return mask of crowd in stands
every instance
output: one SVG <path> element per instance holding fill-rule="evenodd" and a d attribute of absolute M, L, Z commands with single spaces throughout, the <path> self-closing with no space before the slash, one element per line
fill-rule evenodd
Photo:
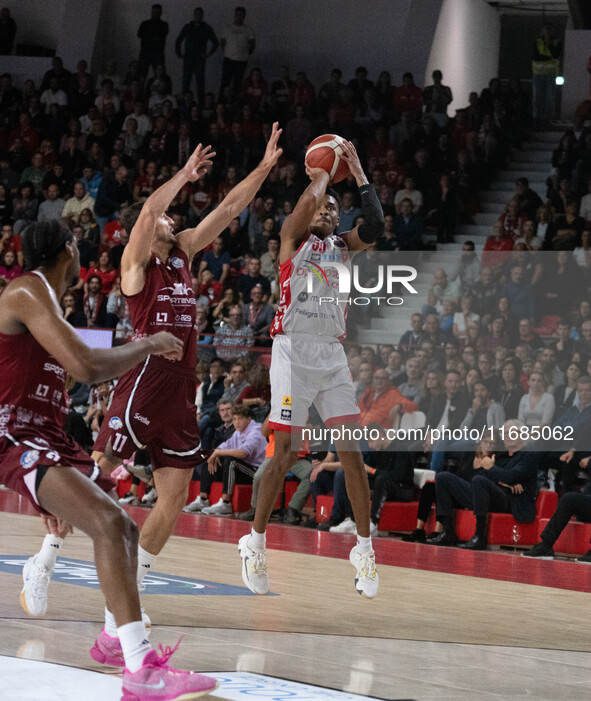
<path fill-rule="evenodd" d="M 225 514 L 236 481 L 258 482 L 274 446 L 265 422 L 270 400 L 269 375 L 263 361 L 270 352 L 270 328 L 279 295 L 278 274 L 279 230 L 305 187 L 304 152 L 312 137 L 331 132 L 353 140 L 385 211 L 385 233 L 372 248 L 385 252 L 425 250 L 430 240 L 453 242 L 457 224 L 471 223 L 480 206 L 479 194 L 533 129 L 530 99 L 517 78 L 504 85 L 496 77 L 453 115 L 447 113 L 453 96 L 440 71 L 434 71 L 431 84 L 421 88 L 410 73 L 369 75 L 362 65 L 349 77 L 335 67 L 322 85 L 313 85 L 303 71 L 282 66 L 271 76 L 254 67 L 239 79 L 240 61 L 224 58 L 224 81 L 217 96 L 198 83 L 198 100 L 190 91 L 192 74 L 182 47 L 190 27 L 176 44 L 186 69 L 181 92 L 176 93 L 157 50 L 145 51 L 120 74 L 112 61 L 95 77 L 82 59 L 72 71 L 56 56 L 45 75 L 16 89 L 9 74 L 0 75 L 0 284 L 24 273 L 19 234 L 32 221 L 57 217 L 74 232 L 80 250 L 81 278 L 62 300 L 65 317 L 73 326 L 115 329 L 116 342 L 125 342 L 131 334 L 130 314 L 119 284 L 118 268 L 129 237 L 120 220 L 126 207 L 147 197 L 178 170 L 198 143 L 211 144 L 217 155 L 204 178 L 183 188 L 168 209 L 177 231 L 197 225 L 261 159 L 274 119 L 283 127 L 283 156 L 254 200 L 192 264 L 192 282 L 198 305 L 199 355 L 197 404 L 204 447 L 214 451 L 209 461 L 197 469 L 202 491 L 187 510 Z M 437 474 L 436 491 L 425 495 L 438 505 L 440 543 L 453 544 L 450 509 L 454 504 L 477 509 L 476 547 L 487 543 L 482 519 L 495 508 L 529 520 L 537 489 L 556 479 L 566 493 L 577 489 L 578 471 L 587 457 L 561 444 L 545 445 L 534 465 L 523 444 L 499 439 L 499 430 L 515 421 L 528 427 L 572 426 L 584 433 L 591 423 L 591 130 L 579 122 L 564 134 L 552 157 L 546 197 L 541 199 L 520 176 L 481 254 L 466 241 L 454 267 L 437 268 L 422 311 L 409 318 L 409 330 L 389 344 L 349 343 L 347 353 L 361 412 L 361 426 L 373 427 L 379 437 L 364 447 L 365 464 L 373 487 L 372 528 L 375 532 L 384 500 L 409 501 L 415 497 L 414 468 L 430 466 Z M 284 518 L 299 524 L 307 497 L 334 492 L 335 508 L 327 527 L 355 530 L 335 448 L 317 452 L 308 444 L 294 472 L 301 481 Z M 389 442 L 383 430 L 400 424 L 405 415 L 421 417 L 422 425 L 494 429 L 490 446 L 442 442 L 408 445 Z M 360 215 L 357 187 L 351 177 L 336 185 L 341 198 L 339 232 L 355 227 Z M 77 386 L 71 392 L 77 405 L 89 405 L 85 427 L 95 432 L 108 403 L 108 387 L 97 388 L 89 403 L 88 390 Z M 208 503 L 212 478 L 223 480 L 223 497 L 217 505 Z M 423 540 L 424 511 L 413 538 Z M 208 33 L 204 44 L 215 50 L 217 37 Z"/>

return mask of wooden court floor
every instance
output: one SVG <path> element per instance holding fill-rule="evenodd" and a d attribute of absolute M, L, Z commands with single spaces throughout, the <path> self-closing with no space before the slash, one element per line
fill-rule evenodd
<path fill-rule="evenodd" d="M 221 518 L 184 514 L 176 532 L 188 532 L 198 523 L 203 540 L 175 534 L 152 569 L 187 582 L 194 580 L 242 590 L 239 594 L 186 595 L 146 594 L 141 599 L 153 621 L 153 641 L 174 644 L 180 635 L 185 635 L 175 662 L 200 671 L 247 670 L 380 698 L 396 699 L 493 698 L 591 698 L 591 642 L 588 623 L 589 586 L 578 590 L 477 576 L 482 558 L 501 558 L 502 569 L 514 569 L 525 560 L 508 554 L 475 553 L 470 575 L 433 569 L 432 557 L 440 557 L 443 549 L 412 545 L 426 561 L 426 569 L 386 564 L 377 541 L 380 582 L 379 597 L 369 602 L 354 592 L 353 569 L 346 558 L 354 542 L 353 537 L 313 532 L 305 538 L 321 539 L 330 556 L 293 551 L 288 544 L 303 530 L 276 525 L 269 533 L 272 544 L 286 542 L 287 546 L 269 549 L 268 560 L 273 596 L 259 597 L 244 594 L 235 534 L 248 531 L 248 524 Z M 101 626 L 103 604 L 99 591 L 73 583 L 51 582 L 47 617 L 32 620 L 19 608 L 20 574 L 0 570 L 0 655 L 30 657 L 104 672 L 87 654 Z M 26 556 L 38 550 L 44 530 L 38 517 L 4 511 L 0 514 L 1 556 Z M 81 533 L 69 537 L 60 555 L 67 560 L 92 561 L 91 542 Z M 547 563 L 563 567 L 565 580 L 572 571 L 580 578 L 591 578 L 591 568 L 567 563 Z"/>

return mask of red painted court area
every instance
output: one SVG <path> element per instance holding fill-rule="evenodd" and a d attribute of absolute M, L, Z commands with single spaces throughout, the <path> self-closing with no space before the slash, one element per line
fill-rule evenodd
<path fill-rule="evenodd" d="M 406 543 L 394 538 L 375 538 L 374 543 L 377 563 L 407 568 L 556 588 L 582 592 L 591 592 L 591 566 L 567 561 L 541 561 L 520 557 L 518 553 L 489 551 L 483 552 L 473 552 L 452 548 Z M 343 559 L 347 559 L 355 536 L 335 534 L 297 527 L 274 524 L 270 524 L 267 533 L 267 548 L 276 550 Z M 216 542 L 233 543 L 250 530 L 250 524 L 229 518 L 187 514 L 181 514 L 174 532 L 176 536 Z M 13 492 L 1 491 L 0 496 L 0 510 L 9 513 L 32 515 L 37 514 L 27 500 Z M 128 507 L 128 511 L 140 527 L 149 515 L 148 508 Z"/>

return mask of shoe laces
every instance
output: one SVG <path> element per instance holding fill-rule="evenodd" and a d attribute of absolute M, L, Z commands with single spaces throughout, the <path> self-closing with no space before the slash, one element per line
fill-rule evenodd
<path fill-rule="evenodd" d="M 42 566 L 38 566 L 35 562 L 32 563 L 36 571 L 36 575 L 30 580 L 33 584 L 33 592 L 34 596 L 42 596 L 45 594 L 51 578 L 51 573 L 47 569 Z"/>
<path fill-rule="evenodd" d="M 358 571 L 362 577 L 366 578 L 371 579 L 375 578 L 376 574 L 375 561 L 374 556 L 372 551 L 368 552 L 360 555 L 360 559 L 358 567 Z"/>
<path fill-rule="evenodd" d="M 179 673 L 190 674 L 190 672 L 186 672 L 181 670 L 177 670 L 172 668 L 167 664 L 170 658 L 177 650 L 184 636 L 181 637 L 173 648 L 169 646 L 164 647 L 160 643 L 158 648 L 160 652 L 160 656 L 156 657 L 151 663 L 151 666 L 177 674 Z"/>
<path fill-rule="evenodd" d="M 254 573 L 259 576 L 263 576 L 267 574 L 266 557 L 264 552 L 260 552 L 254 551 L 255 553 L 252 564 L 252 568 Z"/>

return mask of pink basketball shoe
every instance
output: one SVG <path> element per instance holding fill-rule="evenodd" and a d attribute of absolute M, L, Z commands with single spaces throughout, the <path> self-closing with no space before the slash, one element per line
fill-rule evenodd
<path fill-rule="evenodd" d="M 121 667 L 125 667 L 123 651 L 118 637 L 112 637 L 107 634 L 103 628 L 90 651 L 91 657 L 96 661 L 103 664 Z"/>
<path fill-rule="evenodd" d="M 172 650 L 168 645 L 165 650 L 160 644 L 160 656 L 155 650 L 151 650 L 146 654 L 141 669 L 134 673 L 125 669 L 123 675 L 123 695 L 120 701 L 173 701 L 177 699 L 189 701 L 210 693 L 218 687 L 218 683 L 214 678 L 190 672 L 177 670 L 168 666 L 167 662 L 178 647 L 180 641 Z"/>

